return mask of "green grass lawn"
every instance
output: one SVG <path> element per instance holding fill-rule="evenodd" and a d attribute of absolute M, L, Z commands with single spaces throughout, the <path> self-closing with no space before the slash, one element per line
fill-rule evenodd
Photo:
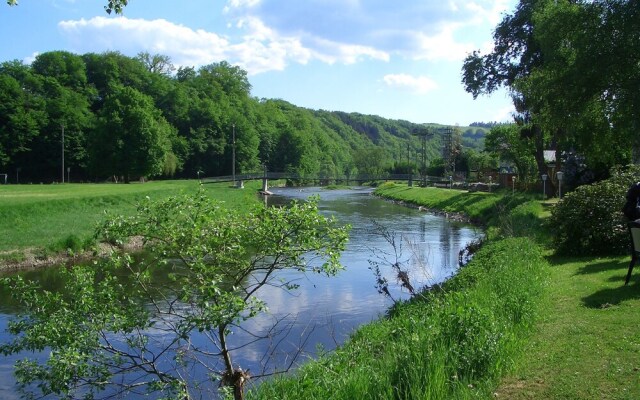
<path fill-rule="evenodd" d="M 623 285 L 630 257 L 606 258 L 552 258 L 551 279 L 548 296 L 544 309 L 544 318 L 538 325 L 530 343 L 524 349 L 516 371 L 505 379 L 497 391 L 498 398 L 511 399 L 640 399 L 640 330 L 638 326 L 640 319 L 640 270 L 635 274 L 627 287 Z"/>
<path fill-rule="evenodd" d="M 51 246 L 72 234 L 83 240 L 92 235 L 96 224 L 104 219 L 107 212 L 126 215 L 134 213 L 137 201 L 145 197 L 162 198 L 179 193 L 198 190 L 201 186 L 197 180 L 183 181 L 154 181 L 145 183 L 119 184 L 73 184 L 51 185 L 0 185 L 0 251 L 10 251 L 28 248 L 42 248 Z M 226 183 L 201 185 L 212 197 L 225 202 L 229 207 L 244 208 L 255 203 L 259 182 L 248 182 L 244 190 L 233 189 Z"/>

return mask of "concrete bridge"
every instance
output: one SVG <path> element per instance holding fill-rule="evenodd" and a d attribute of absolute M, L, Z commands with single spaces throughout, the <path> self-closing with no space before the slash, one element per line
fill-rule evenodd
<path fill-rule="evenodd" d="M 235 182 L 237 188 L 244 188 L 244 181 L 255 180 L 262 180 L 262 191 L 268 191 L 268 184 L 269 180 L 287 180 L 309 182 L 345 182 L 347 183 L 352 182 L 359 183 L 377 181 L 407 181 L 409 186 L 413 186 L 414 179 L 425 185 L 439 183 L 444 183 L 448 184 L 451 182 L 441 177 L 423 176 L 408 174 L 365 175 L 347 176 L 337 176 L 318 174 L 310 175 L 286 172 L 273 172 L 265 171 L 260 172 L 236 174 L 235 177 L 231 175 L 212 177 L 206 177 L 201 179 L 201 183 L 206 184 L 210 183 L 231 182 Z"/>

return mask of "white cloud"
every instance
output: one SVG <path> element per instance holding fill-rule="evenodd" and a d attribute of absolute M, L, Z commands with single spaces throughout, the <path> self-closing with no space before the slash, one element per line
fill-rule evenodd
<path fill-rule="evenodd" d="M 23 59 L 24 64 L 30 64 L 34 62 L 37 57 L 40 53 L 41 52 L 35 52 L 31 54 L 33 55 L 27 57 Z"/>
<path fill-rule="evenodd" d="M 488 32 L 500 19 L 503 12 L 511 8 L 516 0 L 450 0 L 446 1 L 404 0 L 400 3 L 394 2 L 367 2 L 356 0 L 343 1 L 333 0 L 316 1 L 282 0 L 229 0 L 227 4 L 228 16 L 233 19 L 245 19 L 249 17 L 259 20 L 280 36 L 293 36 L 305 41 L 310 50 L 319 52 L 324 55 L 328 53 L 341 53 L 339 49 L 332 52 L 327 48 L 327 44 L 332 44 L 337 48 L 353 50 L 367 49 L 366 55 L 378 59 L 385 59 L 393 54 L 414 59 L 441 60 L 461 60 L 469 52 L 480 47 L 489 38 L 487 34 L 477 35 L 479 31 Z M 376 54 L 386 54 L 382 58 Z M 313 37 L 313 42 L 306 41 Z"/>
<path fill-rule="evenodd" d="M 306 40 L 312 47 L 303 42 L 303 37 L 291 35 L 287 36 L 280 34 L 257 18 L 249 17 L 237 21 L 235 27 L 243 33 L 236 39 L 203 30 L 196 30 L 161 19 L 153 20 L 118 18 L 95 17 L 88 20 L 83 19 L 59 22 L 59 27 L 72 43 L 73 50 L 81 53 L 117 50 L 129 55 L 134 55 L 141 51 L 146 51 L 168 55 L 177 66 L 199 66 L 223 60 L 236 64 L 247 70 L 249 74 L 256 74 L 272 70 L 284 70 L 289 63 L 308 64 L 312 59 L 331 64 L 338 63 L 351 64 L 367 59 L 387 61 L 390 57 L 386 53 L 367 46 L 337 43 L 326 40 L 310 38 Z"/>
<path fill-rule="evenodd" d="M 421 33 L 417 34 L 415 38 L 417 45 L 413 52 L 413 59 L 424 59 L 432 61 L 439 60 L 453 61 L 462 59 L 476 47 L 472 42 L 461 43 L 454 38 L 454 33 L 457 27 L 453 24 L 443 28 L 438 34 L 430 36 L 425 35 Z"/>
<path fill-rule="evenodd" d="M 437 83 L 431 79 L 425 76 L 414 76 L 406 74 L 391 74 L 384 76 L 383 81 L 388 87 L 404 89 L 419 94 L 425 94 L 434 90 L 438 87 Z"/>
<path fill-rule="evenodd" d="M 492 116 L 491 121 L 504 122 L 513 122 L 513 116 L 515 113 L 515 107 L 511 104 L 500 109 Z"/>
<path fill-rule="evenodd" d="M 139 19 L 95 17 L 89 20 L 61 21 L 58 26 L 70 40 L 76 52 L 96 52 L 110 50 L 117 50 L 129 55 L 134 55 L 141 51 L 156 52 L 170 56 L 176 65 L 202 65 L 224 59 L 230 45 L 228 39 L 217 34 L 200 30 L 196 30 L 161 19 L 150 21 Z"/>

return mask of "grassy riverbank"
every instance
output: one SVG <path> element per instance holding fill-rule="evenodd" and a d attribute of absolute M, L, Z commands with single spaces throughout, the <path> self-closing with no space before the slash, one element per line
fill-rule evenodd
<path fill-rule="evenodd" d="M 164 198 L 182 191 L 196 191 L 200 186 L 199 181 L 166 181 L 125 184 L 74 184 L 52 185 L 0 185 L 0 235 L 3 239 L 0 243 L 0 251 L 4 260 L 20 259 L 26 249 L 47 253 L 65 250 L 67 245 L 82 246 L 89 242 L 96 224 L 104 219 L 106 213 L 129 215 L 135 211 L 136 203 L 146 196 L 153 198 Z M 250 182 L 245 190 L 239 190 L 229 187 L 229 183 L 209 184 L 203 186 L 213 197 L 235 208 L 247 207 L 255 202 L 255 193 L 259 186 L 258 182 Z"/>
<path fill-rule="evenodd" d="M 590 258 L 555 257 L 550 249 L 550 236 L 545 222 L 555 201 L 542 201 L 532 196 L 503 192 L 490 194 L 428 188 L 409 188 L 405 185 L 387 184 L 377 190 L 377 194 L 426 208 L 465 213 L 488 227 L 490 240 L 469 265 L 439 291 L 398 307 L 390 317 L 361 328 L 345 346 L 334 353 L 302 367 L 294 376 L 278 379 L 261 386 L 249 398 L 376 399 L 441 399 L 448 398 L 557 399 L 640 399 L 640 331 L 636 328 L 640 315 L 640 273 L 634 276 L 629 286 L 622 286 L 630 257 Z"/>
<path fill-rule="evenodd" d="M 481 206 L 482 201 L 468 206 L 465 198 L 480 197 L 476 194 L 444 190 L 410 189 L 402 185 L 387 185 L 378 190 L 379 194 L 431 207 L 450 207 L 451 211 L 473 212 L 479 207 L 495 236 L 508 235 L 528 236 L 547 248 L 545 252 L 549 265 L 549 284 L 543 296 L 540 311 L 541 318 L 532 328 L 533 334 L 520 351 L 512 372 L 503 377 L 494 394 L 498 399 L 640 399 L 640 333 L 637 328 L 637 322 L 640 318 L 640 277 L 636 274 L 628 287 L 623 284 L 630 257 L 589 258 L 585 257 L 554 257 L 549 249 L 550 235 L 544 223 L 554 203 L 531 200 L 525 201 L 505 212 L 499 205 L 513 195 L 507 192 L 491 206 Z M 497 195 L 482 194 L 487 197 L 501 196 Z M 495 254 L 498 259 L 503 255 Z"/>

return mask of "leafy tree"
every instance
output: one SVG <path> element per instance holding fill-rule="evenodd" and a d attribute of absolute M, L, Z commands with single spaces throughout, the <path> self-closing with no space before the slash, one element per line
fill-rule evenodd
<path fill-rule="evenodd" d="M 99 230 L 100 236 L 111 243 L 124 243 L 134 237 L 142 237 L 150 254 L 137 263 L 129 256 L 117 251 L 107 261 L 88 266 L 79 266 L 62 270 L 68 284 L 62 293 L 47 292 L 18 276 L 2 280 L 25 308 L 25 314 L 10 323 L 10 330 L 15 336 L 12 342 L 0 346 L 2 354 L 47 350 L 49 356 L 46 361 L 26 360 L 16 363 L 16 375 L 23 388 L 37 390 L 43 395 L 92 398 L 104 389 L 112 396 L 159 393 L 170 398 L 199 398 L 198 391 L 204 389 L 191 372 L 195 366 L 205 369 L 209 378 L 232 390 L 236 399 L 241 399 L 248 374 L 233 361 L 234 350 L 248 345 L 235 339 L 234 332 L 244 329 L 241 324 L 266 310 L 269 305 L 259 298 L 265 285 L 276 286 L 285 291 L 294 291 L 297 285 L 277 274 L 284 270 L 332 275 L 342 269 L 338 259 L 347 239 L 347 227 L 337 227 L 335 220 L 319 216 L 316 201 L 297 203 L 285 208 L 258 208 L 252 213 L 241 216 L 224 208 L 201 193 L 174 197 L 159 202 L 143 201 L 133 217 L 110 218 Z M 151 279 L 154 274 L 165 274 L 168 267 L 171 271 L 172 289 Z M 151 329 L 162 333 L 162 340 L 156 341 L 150 336 Z M 251 341 L 262 338 L 257 331 Z"/>
<path fill-rule="evenodd" d="M 465 59 L 463 66 L 463 77 L 462 81 L 466 89 L 475 98 L 480 95 L 492 93 L 500 87 L 505 86 L 510 89 L 515 108 L 518 114 L 514 117 L 522 130 L 522 134 L 524 138 L 532 139 L 535 146 L 534 154 L 539 174 L 545 174 L 547 168 L 544 159 L 544 151 L 546 147 L 548 136 L 537 120 L 541 107 L 539 97 L 528 96 L 526 92 L 519 91 L 516 85 L 543 64 L 544 60 L 540 45 L 534 36 L 535 25 L 534 20 L 535 9 L 545 4 L 547 0 L 520 0 L 512 14 L 505 15 L 494 31 L 494 49 L 489 54 L 483 55 L 475 51 Z M 560 162 L 560 151 L 558 147 L 556 159 Z M 554 130 L 552 134 L 558 134 L 560 130 Z"/>
<path fill-rule="evenodd" d="M 385 171 L 388 167 L 385 155 L 384 150 L 378 147 L 371 147 L 371 148 L 359 150 L 353 154 L 354 163 L 358 171 L 358 174 L 364 176 L 378 176 L 383 175 Z"/>
<path fill-rule="evenodd" d="M 141 52 L 135 57 L 140 61 L 147 67 L 148 71 L 155 74 L 165 75 L 169 75 L 176 69 L 173 65 L 169 56 L 157 54 L 152 55 L 147 52 Z"/>
<path fill-rule="evenodd" d="M 638 134 L 640 97 L 637 88 L 637 68 L 640 52 L 637 37 L 639 11 L 635 1 L 623 0 L 520 0 L 513 13 L 505 16 L 494 32 L 494 50 L 483 56 L 476 52 L 466 58 L 463 69 L 463 81 L 466 89 L 475 96 L 492 92 L 501 85 L 510 88 L 518 114 L 516 120 L 523 128 L 523 137 L 533 140 L 536 149 L 534 154 L 540 174 L 545 172 L 543 150 L 552 146 L 556 149 L 557 168 L 560 168 L 561 151 L 575 150 L 584 155 L 594 168 L 606 171 L 613 164 L 630 162 L 632 148 L 639 146 Z"/>
<path fill-rule="evenodd" d="M 486 150 L 498 156 L 501 160 L 506 161 L 515 165 L 518 174 L 519 182 L 531 182 L 537 179 L 534 156 L 533 143 L 529 139 L 523 138 L 520 128 L 514 124 L 508 125 L 497 125 L 493 127 L 487 135 L 485 141 L 485 146 Z"/>
<path fill-rule="evenodd" d="M 520 90 L 528 96 L 542 98 L 539 121 L 547 130 L 556 127 L 564 133 L 562 146 L 566 149 L 573 148 L 586 157 L 589 164 L 600 169 L 608 170 L 611 165 L 630 162 L 632 145 L 638 146 L 637 126 L 640 119 L 636 108 L 640 103 L 640 98 L 637 94 L 637 63 L 640 58 L 640 47 L 636 41 L 639 13 L 637 5 L 633 1 L 601 0 L 592 2 L 569 2 L 565 1 L 539 8 L 534 14 L 535 29 L 534 36 L 540 45 L 545 62 L 518 85 Z"/>
<path fill-rule="evenodd" d="M 44 99 L 36 93 L 40 92 L 41 80 L 32 74 L 28 67 L 18 62 L 9 62 L 0 65 L 0 165 L 4 171 L 8 167 L 17 168 L 25 168 L 30 167 L 28 159 L 32 149 L 33 142 L 38 136 L 42 127 L 47 123 L 47 116 Z M 28 173 L 33 171 L 24 171 Z"/>
<path fill-rule="evenodd" d="M 90 150 L 94 173 L 105 175 L 122 176 L 127 184 L 131 177 L 139 176 L 158 175 L 162 173 L 165 162 L 165 158 L 170 150 L 171 127 L 155 108 L 151 99 L 132 88 L 126 87 L 115 88 L 113 94 L 108 96 L 98 119 L 98 125 L 90 142 Z"/>

